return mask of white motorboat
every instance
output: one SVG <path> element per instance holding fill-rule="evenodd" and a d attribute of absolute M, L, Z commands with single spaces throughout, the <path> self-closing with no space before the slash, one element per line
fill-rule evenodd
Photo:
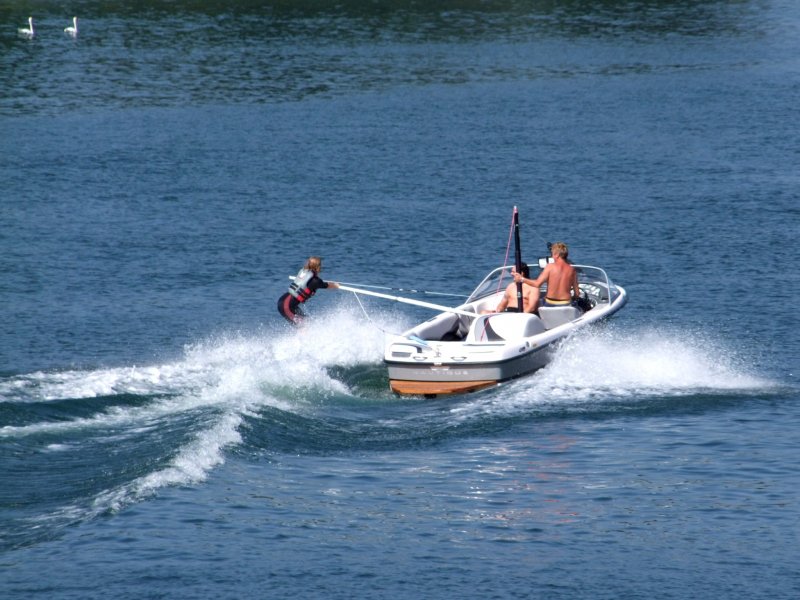
<path fill-rule="evenodd" d="M 366 290 L 364 285 L 339 283 L 339 289 L 437 310 L 436 316 L 398 335 L 390 335 L 387 339 L 384 355 L 392 390 L 398 394 L 430 396 L 471 392 L 534 372 L 550 362 L 560 342 L 580 329 L 608 318 L 622 308 L 629 299 L 623 286 L 615 285 L 603 268 L 575 264 L 581 296 L 580 300 L 565 306 L 539 306 L 535 313 L 515 312 L 493 312 L 514 279 L 512 269 L 523 272 L 519 238 L 519 214 L 514 206 L 515 264 L 499 267 L 490 272 L 461 305 L 452 307 Z M 538 272 L 531 268 L 530 278 L 535 279 L 553 258 L 538 259 Z M 522 305 L 522 283 L 517 286 L 517 306 Z M 546 297 L 545 290 L 540 290 L 540 298 Z"/>
<path fill-rule="evenodd" d="M 573 265 L 577 271 L 585 312 L 576 306 L 539 307 L 538 314 L 511 312 L 484 314 L 480 312 L 494 310 L 512 279 L 511 265 L 497 268 L 487 275 L 463 304 L 451 309 L 446 308 L 432 318 L 402 333 L 387 339 L 384 357 L 392 390 L 398 394 L 431 396 L 468 392 L 484 388 L 531 373 L 545 366 L 552 358 L 559 342 L 579 329 L 607 318 L 621 309 L 627 301 L 626 289 L 613 283 L 602 268 L 585 265 Z"/>
<path fill-rule="evenodd" d="M 438 315 L 397 335 L 388 335 L 384 353 L 391 389 L 398 394 L 431 396 L 469 392 L 484 388 L 534 372 L 550 362 L 559 343 L 579 329 L 608 318 L 620 310 L 627 303 L 627 294 L 624 288 L 613 283 L 603 268 L 585 265 L 572 265 L 577 272 L 581 298 L 574 303 L 562 306 L 539 306 L 535 313 L 515 312 L 494 312 L 510 284 L 514 282 L 512 268 L 522 273 L 518 212 L 515 206 L 512 223 L 515 236 L 515 264 L 499 267 L 490 272 L 461 305 L 452 308 L 408 298 L 379 293 L 339 283 L 340 289 L 438 310 Z M 530 278 L 535 279 L 553 258 L 541 258 L 538 262 L 539 274 L 531 270 Z M 516 306 L 523 306 L 522 284 L 518 283 Z M 540 290 L 540 297 L 545 298 L 544 290 Z"/>

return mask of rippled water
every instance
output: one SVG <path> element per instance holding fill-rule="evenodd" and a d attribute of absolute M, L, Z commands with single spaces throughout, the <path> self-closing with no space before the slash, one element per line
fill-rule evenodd
<path fill-rule="evenodd" d="M 4 598 L 223 597 L 299 595 L 303 597 L 792 598 L 797 597 L 797 429 L 798 317 L 791 308 L 798 274 L 798 7 L 787 1 L 339 2 L 86 2 L 0 3 L 0 593 Z M 311 252 L 325 256 L 327 279 L 466 294 L 504 255 L 512 206 L 520 206 L 525 259 L 542 253 L 545 240 L 565 239 L 576 262 L 602 265 L 632 296 L 614 321 L 568 340 L 553 363 L 536 375 L 475 394 L 430 400 L 392 396 L 382 362 L 384 332 L 400 331 L 430 312 L 322 290 L 310 303 L 311 323 L 301 334 L 287 329 L 273 307 L 291 275 Z M 16 34 L 32 13 L 37 33 L 31 41 Z M 80 18 L 76 40 L 63 34 L 74 13 Z"/>

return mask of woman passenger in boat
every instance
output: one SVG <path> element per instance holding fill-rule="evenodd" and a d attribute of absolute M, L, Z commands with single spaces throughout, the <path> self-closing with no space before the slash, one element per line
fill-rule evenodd
<path fill-rule="evenodd" d="M 516 283 L 510 283 L 506 288 L 502 298 L 494 311 L 488 310 L 482 310 L 480 314 L 489 314 L 503 312 L 517 312 L 517 287 Z M 523 312 L 530 313 L 537 313 L 539 302 L 539 288 L 523 283 Z M 519 276 L 527 278 L 529 275 L 529 267 L 524 261 L 521 265 L 521 275 L 518 275 L 515 268 L 512 268 L 512 274 L 515 278 Z"/>
<path fill-rule="evenodd" d="M 514 274 L 515 281 L 532 286 L 538 291 L 541 285 L 547 283 L 547 289 L 542 306 L 570 306 L 581 297 L 581 293 L 578 282 L 577 272 L 568 261 L 568 246 L 562 242 L 556 242 L 551 247 L 551 251 L 554 262 L 548 263 L 536 280 L 529 279 L 523 275 Z"/>
<path fill-rule="evenodd" d="M 310 298 L 321 288 L 339 289 L 338 283 L 331 281 L 325 282 L 318 276 L 322 268 L 322 261 L 320 257 L 312 256 L 307 261 L 305 265 L 298 273 L 289 287 L 288 291 L 278 299 L 277 307 L 280 314 L 292 324 L 299 324 L 305 316 L 300 305 L 304 303 Z"/>

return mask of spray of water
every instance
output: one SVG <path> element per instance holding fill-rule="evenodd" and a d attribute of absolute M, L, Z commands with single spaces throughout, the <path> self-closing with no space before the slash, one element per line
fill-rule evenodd
<path fill-rule="evenodd" d="M 25 404 L 108 398 L 108 406 L 88 415 L 82 413 L 70 419 L 44 420 L 0 427 L 0 444 L 13 438 L 22 441 L 45 435 L 48 442 L 40 451 L 62 455 L 79 450 L 82 444 L 113 436 L 120 440 L 145 435 L 157 423 L 168 424 L 191 413 L 195 432 L 190 436 L 182 436 L 181 447 L 163 449 L 170 458 L 157 469 L 98 493 L 89 506 L 72 504 L 42 517 L 49 522 L 67 522 L 116 509 L 145 498 L 164 486 L 193 484 L 203 481 L 210 471 L 224 462 L 226 449 L 242 443 L 241 427 L 246 418 L 258 418 L 264 408 L 297 413 L 313 411 L 315 398 L 346 396 L 352 391 L 329 373 L 329 367 L 381 363 L 384 333 L 352 311 L 341 310 L 295 329 L 281 323 L 255 332 L 228 334 L 199 341 L 186 347 L 180 359 L 164 364 L 23 374 L 0 381 L 0 402 Z M 127 396 L 137 397 L 136 402 L 125 402 Z"/>
<path fill-rule="evenodd" d="M 695 395 L 727 395 L 738 392 L 746 394 L 774 391 L 780 388 L 779 384 L 757 374 L 751 359 L 744 353 L 731 347 L 729 343 L 702 332 L 690 332 L 673 329 L 642 328 L 626 330 L 610 325 L 585 330 L 565 340 L 560 346 L 552 362 L 536 374 L 503 385 L 493 394 L 486 394 L 454 407 L 453 412 L 458 418 L 469 419 L 490 414 L 522 414 L 547 410 L 571 410 L 584 411 L 593 407 L 602 408 L 625 403 L 634 405 Z"/>
<path fill-rule="evenodd" d="M 201 428 L 172 453 L 167 465 L 96 495 L 91 510 L 92 514 L 116 509 L 147 496 L 165 486 L 198 483 L 224 461 L 226 449 L 242 443 L 241 428 L 246 418 L 258 418 L 265 407 L 296 413 L 314 414 L 318 398 L 328 398 L 329 403 L 356 393 L 331 375 L 330 367 L 380 366 L 385 338 L 381 328 L 356 312 L 340 309 L 297 330 L 281 325 L 255 332 L 230 334 L 197 342 L 187 347 L 179 361 L 157 365 L 29 374 L 0 381 L 0 401 L 21 403 L 130 394 L 148 397 L 148 401 L 131 405 L 123 403 L 71 420 L 37 422 L 0 428 L 0 440 L 39 434 L 90 436 L 109 430 L 141 431 L 155 420 L 168 420 L 193 410 L 206 415 Z M 725 393 L 734 390 L 763 390 L 775 385 L 751 372 L 747 359 L 723 344 L 700 334 L 658 330 L 621 330 L 612 327 L 583 332 L 563 342 L 553 362 L 538 373 L 482 393 L 449 399 L 447 411 L 422 409 L 405 419 L 395 414 L 390 427 L 415 427 L 421 417 L 444 420 L 442 426 L 483 419 L 536 413 L 549 407 L 568 408 L 623 402 L 646 402 L 653 397 L 664 398 L 699 393 Z M 395 315 L 383 315 L 382 325 L 393 331 L 406 326 Z M 55 439 L 48 447 L 51 451 L 68 452 L 73 445 Z M 376 403 L 392 402 L 391 396 L 382 396 Z M 413 414 L 416 404 L 407 404 Z M 64 508 L 65 515 L 76 508 Z"/>
<path fill-rule="evenodd" d="M 542 384 L 578 397 L 595 396 L 629 396 L 668 395 L 709 391 L 721 391 L 758 389 L 772 384 L 752 373 L 752 367 L 744 356 L 739 354 L 724 343 L 700 332 L 691 333 L 658 329 L 645 329 L 624 332 L 614 328 L 603 330 L 597 330 L 569 339 L 559 351 L 551 367 L 544 372 Z"/>

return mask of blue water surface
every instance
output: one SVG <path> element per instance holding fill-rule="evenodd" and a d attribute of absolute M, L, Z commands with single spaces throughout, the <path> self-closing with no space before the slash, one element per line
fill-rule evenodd
<path fill-rule="evenodd" d="M 799 597 L 798 320 L 794 297 L 798 284 L 800 205 L 796 125 L 800 117 L 800 8 L 788 0 L 502 2 L 176 2 L 108 3 L 84 0 L 66 9 L 58 2 L 0 3 L 0 594 L 4 598 L 752 598 L 787 599 Z M 576 263 L 602 265 L 630 294 L 630 303 L 611 322 L 571 338 L 543 371 L 479 393 L 431 399 L 395 397 L 382 362 L 384 337 L 432 315 L 427 309 L 323 290 L 308 304 L 308 327 L 294 332 L 277 314 L 274 302 L 309 254 L 324 256 L 323 277 L 346 282 L 467 294 L 487 271 L 505 261 L 512 207 L 520 209 L 524 259 L 545 254 L 547 241 L 565 240 Z M 31 40 L 17 34 L 31 14 L 37 32 Z M 62 31 L 77 12 L 80 32 L 74 40 Z"/>

